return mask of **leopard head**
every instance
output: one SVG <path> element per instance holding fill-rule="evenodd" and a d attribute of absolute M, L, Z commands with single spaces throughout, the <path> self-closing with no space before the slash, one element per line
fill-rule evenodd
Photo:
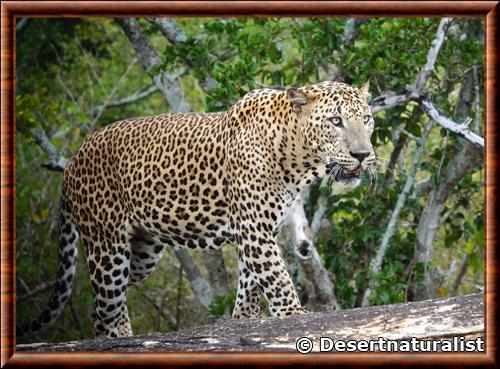
<path fill-rule="evenodd" d="M 354 87 L 341 83 L 328 81 L 305 87 L 288 89 L 287 94 L 292 110 L 296 114 L 297 120 L 304 144 L 310 158 L 327 167 L 326 174 L 334 180 L 348 187 L 355 187 L 360 184 L 362 171 L 367 171 L 371 179 L 376 178 L 375 164 L 376 158 L 370 139 L 374 129 L 374 121 L 367 100 L 369 96 L 369 82 L 358 87 Z"/>

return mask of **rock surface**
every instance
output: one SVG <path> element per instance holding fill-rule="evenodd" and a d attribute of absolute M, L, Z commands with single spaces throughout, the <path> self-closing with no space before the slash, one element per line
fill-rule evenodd
<path fill-rule="evenodd" d="M 334 340 L 376 340 L 380 337 L 392 340 L 403 340 L 415 337 L 419 339 L 450 339 L 456 336 L 461 336 L 469 339 L 484 336 L 484 294 L 475 294 L 458 297 L 339 311 L 314 313 L 283 318 L 272 318 L 231 320 L 170 333 L 156 333 L 122 338 L 85 340 L 62 343 L 44 343 L 17 345 L 17 351 L 43 352 L 48 351 L 70 352 L 79 351 L 152 352 L 175 352 L 198 351 L 213 352 L 264 351 L 296 351 L 296 342 L 300 337 L 309 337 L 314 344 L 313 351 L 318 351 L 320 337 L 328 337 Z"/>

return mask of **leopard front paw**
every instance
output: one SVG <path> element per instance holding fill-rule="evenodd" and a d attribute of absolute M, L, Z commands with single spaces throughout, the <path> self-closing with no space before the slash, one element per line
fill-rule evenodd
<path fill-rule="evenodd" d="M 232 318 L 235 319 L 255 318 L 259 318 L 262 317 L 262 313 L 260 309 L 261 308 L 252 307 L 254 308 L 235 308 L 232 314 Z"/>
<path fill-rule="evenodd" d="M 302 307 L 292 307 L 285 310 L 279 311 L 275 314 L 275 316 L 280 317 L 282 317 L 294 315 L 300 315 L 309 314 L 310 312 L 304 308 Z"/>
<path fill-rule="evenodd" d="M 292 312 L 292 315 L 307 314 L 311 313 L 310 311 L 306 310 L 307 309 L 301 307 L 300 309 L 297 309 Z"/>
<path fill-rule="evenodd" d="M 295 308 L 288 312 L 289 314 L 286 315 L 301 315 L 308 314 L 311 312 L 302 307 L 298 307 L 300 308 Z"/>

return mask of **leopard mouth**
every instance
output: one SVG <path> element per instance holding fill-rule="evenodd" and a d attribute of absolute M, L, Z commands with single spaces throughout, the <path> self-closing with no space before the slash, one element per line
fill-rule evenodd
<path fill-rule="evenodd" d="M 327 164 L 327 168 L 330 173 L 334 174 L 333 179 L 338 182 L 344 182 L 359 179 L 361 175 L 361 166 L 358 166 L 356 169 L 352 170 L 348 170 L 343 167 L 339 167 L 341 168 L 337 170 L 334 169 L 340 165 L 335 162 L 331 162 Z"/>
<path fill-rule="evenodd" d="M 344 168 L 340 169 L 334 178 L 335 180 L 340 182 L 342 181 L 346 181 L 355 179 L 359 179 L 361 174 L 361 167 L 359 167 L 355 169 L 350 171 Z"/>

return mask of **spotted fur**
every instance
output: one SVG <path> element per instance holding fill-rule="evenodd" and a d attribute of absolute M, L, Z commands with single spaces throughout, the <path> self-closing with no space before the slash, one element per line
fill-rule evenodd
<path fill-rule="evenodd" d="M 169 114 L 124 120 L 109 125 L 96 132 L 84 142 L 68 164 L 64 176 L 60 215 L 59 270 L 55 291 L 48 305 L 39 318 L 23 326 L 25 333 L 42 328 L 55 320 L 69 297 L 75 268 L 76 244 L 79 234 L 85 249 L 95 303 L 94 324 L 96 336 L 127 336 L 132 334 L 126 306 L 127 286 L 142 281 L 154 271 L 165 248 L 214 249 L 236 243 L 239 251 L 239 279 L 237 297 L 233 314 L 235 318 L 260 316 L 259 302 L 262 294 L 268 300 L 271 314 L 277 316 L 306 313 L 301 305 L 281 257 L 275 238 L 288 209 L 301 190 L 316 179 L 327 175 L 351 188 L 359 185 L 361 168 L 372 173 L 375 158 L 370 139 L 373 129 L 373 120 L 366 100 L 368 85 L 358 88 L 330 81 L 287 90 L 263 89 L 248 93 L 226 112 L 203 114 L 187 113 Z"/>

